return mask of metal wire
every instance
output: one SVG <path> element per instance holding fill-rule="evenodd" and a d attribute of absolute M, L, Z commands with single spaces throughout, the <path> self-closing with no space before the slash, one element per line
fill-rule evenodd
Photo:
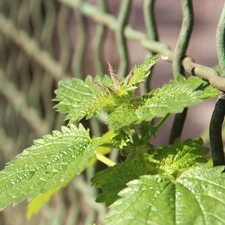
<path fill-rule="evenodd" d="M 223 142 L 222 137 L 222 125 L 224 120 L 225 112 L 225 96 L 224 92 L 221 92 L 221 93 L 213 111 L 210 123 L 209 131 L 210 143 L 212 152 L 213 164 L 215 166 L 221 165 L 225 165 L 224 150 Z M 225 3 L 223 8 L 217 28 L 216 38 L 217 40 L 217 47 L 218 59 L 220 68 L 221 78 L 225 78 Z"/>
<path fill-rule="evenodd" d="M 122 77 L 127 75 L 129 66 L 129 50 L 126 44 L 129 40 L 137 42 L 140 46 L 148 51 L 148 56 L 157 53 L 161 53 L 164 59 L 172 63 L 174 75 L 188 73 L 205 79 L 214 87 L 225 92 L 225 67 L 224 38 L 225 28 L 224 17 L 225 10 L 222 12 L 217 31 L 217 49 L 221 72 L 221 76 L 217 71 L 209 67 L 196 63 L 190 56 L 186 57 L 186 52 L 191 33 L 193 22 L 193 12 L 190 0 L 182 0 L 183 21 L 175 49 L 171 50 L 168 45 L 159 41 L 157 30 L 157 23 L 155 19 L 155 0 L 144 0 L 143 5 L 143 10 L 146 32 L 142 32 L 133 28 L 129 22 L 129 18 L 132 8 L 132 1 L 128 0 L 120 1 L 117 16 L 111 14 L 109 5 L 109 1 L 99 0 L 92 4 L 84 0 L 37 0 L 33 1 L 23 0 L 19 1 L 0 1 L 0 102 L 1 106 L 0 115 L 0 140 L 2 144 L 0 148 L 1 159 L 0 164 L 1 169 L 12 158 L 24 148 L 32 144 L 32 140 L 42 136 L 54 129 L 58 129 L 63 123 L 63 116 L 54 112 L 53 107 L 54 90 L 57 86 L 58 81 L 72 76 L 83 78 L 90 65 L 89 58 L 93 58 L 93 62 L 96 74 L 103 75 L 106 71 L 103 50 L 106 39 L 107 30 L 113 31 L 116 39 L 115 48 L 118 52 L 119 60 L 119 67 L 118 74 Z M 78 193 L 73 191 L 75 186 L 71 186 L 54 200 L 57 215 L 50 219 L 37 219 L 30 222 L 30 224 L 57 224 L 62 220 L 67 225 L 78 223 L 79 211 L 84 207 Z M 93 208 L 97 215 L 90 213 L 90 218 L 87 217 L 87 223 L 97 222 L 104 223 L 101 219 L 96 219 L 99 214 L 102 219 L 104 212 L 103 207 L 95 207 L 92 202 L 89 206 Z M 102 131 L 98 120 L 92 119 L 90 125 L 95 135 L 100 135 Z M 89 184 L 82 181 L 82 185 L 77 184 L 75 188 L 78 191 L 83 190 L 89 192 Z M 142 93 L 149 92 L 150 76 Z M 216 130 L 212 127 L 212 134 L 221 135 L 221 130 Z M 42 212 L 43 218 L 52 211 L 48 204 L 46 214 Z M 5 224 L 6 216 L 2 216 L 0 220 L 0 224 Z M 219 126 L 222 122 L 217 123 L 213 118 L 210 123 Z M 95 33 L 91 30 L 89 25 L 94 23 Z M 21 220 L 21 224 L 29 224 L 26 220 Z M 212 138 L 211 142 L 215 144 L 218 139 Z M 92 41 L 92 53 L 89 48 L 90 41 Z M 225 163 L 216 161 L 215 165 Z M 221 160 L 221 155 L 214 157 Z M 89 212 L 83 212 L 86 216 Z M 217 111 L 223 106 L 219 106 Z"/>

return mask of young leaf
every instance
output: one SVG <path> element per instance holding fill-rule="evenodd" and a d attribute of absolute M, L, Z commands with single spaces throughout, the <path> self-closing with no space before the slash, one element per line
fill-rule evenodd
<path fill-rule="evenodd" d="M 149 75 L 151 71 L 152 66 L 154 66 L 158 60 L 158 56 L 160 55 L 157 55 L 150 57 L 146 59 L 145 60 L 141 65 L 134 67 L 133 72 L 133 77 L 132 75 L 128 84 L 128 87 L 131 87 L 137 85 L 139 83 L 144 82 L 144 81 Z"/>
<path fill-rule="evenodd" d="M 54 131 L 52 135 L 46 135 L 41 139 L 34 141 L 34 145 L 27 149 L 22 153 L 13 161 L 0 172 L 0 209 L 2 210 L 10 204 L 16 204 L 28 198 L 30 200 L 39 195 L 40 194 L 45 194 L 53 189 L 58 189 L 67 183 L 77 174 L 79 174 L 88 163 L 90 158 L 92 158 L 97 147 L 98 143 L 98 139 L 91 139 L 89 135 L 89 131 L 84 129 L 84 128 L 81 124 L 77 127 L 71 124 L 71 127 L 62 127 L 62 132 Z"/>
<path fill-rule="evenodd" d="M 225 167 L 216 167 L 210 168 L 206 166 L 202 166 L 200 167 L 194 167 L 185 171 L 176 179 L 170 176 L 164 174 L 154 175 L 147 175 L 140 177 L 140 179 L 131 181 L 127 184 L 128 188 L 126 188 L 119 193 L 121 198 L 118 200 L 111 206 L 112 210 L 107 217 L 108 225 L 125 225 L 148 224 L 159 224 L 176 225 L 180 224 L 184 225 L 197 224 L 205 225 L 216 224 L 225 224 L 224 214 L 225 208 L 225 174 L 222 172 Z"/>
<path fill-rule="evenodd" d="M 127 125 L 128 124 L 134 124 L 137 120 L 138 118 L 135 113 L 137 108 L 136 108 L 134 104 L 127 102 L 125 103 L 123 103 L 116 108 L 115 109 L 112 113 L 110 113 L 107 121 L 108 121 L 110 129 L 114 129 L 117 130 Z"/>
<path fill-rule="evenodd" d="M 104 89 L 104 86 L 101 86 L 101 83 L 105 83 L 110 82 L 104 77 L 101 82 L 98 76 L 97 78 L 100 86 L 96 86 L 96 85 L 92 83 L 92 77 L 87 77 L 84 81 L 75 78 L 68 82 L 59 82 L 59 88 L 55 91 L 56 95 L 55 101 L 60 101 L 55 107 L 59 112 L 63 113 L 67 113 L 66 120 L 70 120 L 69 123 L 71 123 L 77 120 L 80 120 L 85 117 L 88 119 L 93 116 L 98 115 L 98 113 L 108 105 L 113 104 L 110 100 L 112 96 L 107 93 L 107 88 Z"/>
<path fill-rule="evenodd" d="M 106 202 L 106 206 L 109 206 L 119 198 L 118 193 L 123 189 L 126 187 L 126 183 L 134 179 L 140 178 L 138 177 L 145 174 L 155 174 L 153 163 L 146 161 L 138 159 L 133 159 L 135 160 L 126 160 L 124 163 L 118 164 L 112 167 L 108 167 L 108 168 L 96 174 L 91 180 L 92 184 L 101 189 L 102 193 L 98 195 L 97 199 L 95 200 L 98 202 Z"/>

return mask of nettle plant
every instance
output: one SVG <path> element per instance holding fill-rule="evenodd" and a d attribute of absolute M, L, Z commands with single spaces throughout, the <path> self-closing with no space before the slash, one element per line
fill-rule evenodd
<path fill-rule="evenodd" d="M 117 225 L 122 224 L 184 224 L 225 224 L 225 178 L 222 166 L 214 167 L 208 163 L 206 156 L 209 152 L 209 148 L 203 146 L 202 138 L 188 139 L 183 142 L 177 138 L 172 145 L 154 146 L 151 142 L 151 137 L 157 135 L 157 132 L 169 115 L 182 112 L 184 108 L 199 104 L 205 99 L 214 98 L 218 96 L 219 91 L 210 86 L 207 82 L 198 77 L 192 76 L 187 79 L 180 75 L 163 86 L 141 96 L 135 96 L 135 90 L 140 82 L 144 82 L 149 75 L 151 67 L 157 62 L 159 56 L 154 56 L 145 60 L 140 66 L 136 66 L 126 78 L 119 79 L 109 64 L 109 69 L 111 77 L 107 76 L 93 78 L 89 76 L 83 81 L 75 78 L 69 81 L 60 82 L 57 90 L 55 99 L 58 103 L 55 107 L 59 112 L 67 114 L 68 126 L 63 126 L 60 131 L 53 131 L 51 135 L 46 135 L 41 139 L 34 141 L 34 145 L 26 149 L 5 167 L 0 173 L 0 210 L 11 204 L 15 205 L 26 199 L 31 200 L 28 206 L 27 217 L 30 218 L 33 213 L 37 213 L 43 203 L 51 196 L 67 185 L 76 175 L 80 173 L 93 163 L 93 159 L 97 159 L 109 166 L 105 169 L 99 172 L 91 179 L 92 184 L 102 190 L 95 201 L 104 203 L 111 209 L 106 217 L 107 224 Z M 103 111 L 107 113 L 107 123 L 109 130 L 101 137 L 90 137 L 89 130 L 80 124 L 76 127 L 73 123 L 84 118 L 88 119 L 98 115 Z M 124 162 L 115 163 L 105 156 L 112 149 L 117 149 L 125 158 Z M 151 121 L 155 118 L 162 118 L 154 125 Z"/>

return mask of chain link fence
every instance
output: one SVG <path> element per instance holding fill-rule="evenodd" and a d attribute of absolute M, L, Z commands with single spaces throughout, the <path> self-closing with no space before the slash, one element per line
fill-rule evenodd
<path fill-rule="evenodd" d="M 0 142 L 0 169 L 25 148 L 31 145 L 33 140 L 51 132 L 52 129 L 59 129 L 63 122 L 64 117 L 53 110 L 54 89 L 56 89 L 58 81 L 70 77 L 84 78 L 88 74 L 93 75 L 97 74 L 102 75 L 107 73 L 106 65 L 108 60 L 117 69 L 119 76 L 125 76 L 133 65 L 139 63 L 146 57 L 160 52 L 164 60 L 173 63 L 170 67 L 161 64 L 161 68 L 155 67 L 155 74 L 162 73 L 166 74 L 152 79 L 151 86 L 159 85 L 178 74 L 187 74 L 195 75 L 207 80 L 214 86 L 225 92 L 225 82 L 215 69 L 195 63 L 191 57 L 186 57 L 188 44 L 191 37 L 194 21 L 192 1 L 188 0 L 174 1 L 158 1 L 153 0 L 133 1 L 129 0 L 115 1 L 98 0 L 94 1 L 76 0 L 17 0 L 1 0 L 0 5 Z M 40 213 L 29 221 L 25 220 L 25 210 L 27 203 L 23 203 L 13 208 L 9 207 L 0 214 L 0 225 L 29 224 L 53 225 L 92 224 L 104 224 L 103 217 L 106 212 L 103 205 L 96 205 L 94 201 L 96 194 L 96 190 L 91 188 L 87 178 L 92 176 L 94 168 L 90 168 L 84 176 L 78 176 L 70 185 L 43 207 Z M 168 23 L 164 28 L 166 35 L 163 39 L 165 43 L 159 42 L 158 28 L 161 31 L 155 20 L 155 16 L 159 17 L 161 13 L 166 13 L 172 8 L 178 10 L 175 26 L 175 30 L 167 29 Z M 224 0 L 219 0 L 216 4 L 201 0 L 194 4 L 199 10 L 201 7 L 214 6 L 213 12 L 218 11 L 216 20 L 210 17 L 215 36 L 216 30 L 216 25 Z M 90 124 L 85 124 L 92 127 L 94 133 L 98 134 L 104 132 L 104 126 L 95 125 L 100 121 L 91 120 Z M 210 65 L 217 62 L 215 48 L 208 47 L 212 60 Z M 150 90 L 150 78 L 147 83 L 141 86 L 141 92 L 144 93 Z M 176 33 L 175 40 L 170 38 L 171 31 Z M 199 29 L 193 33 L 202 39 Z M 172 50 L 166 42 L 169 38 L 174 50 Z M 212 8 L 206 8 L 201 13 L 208 12 Z M 174 11 L 169 11 L 172 17 Z"/>

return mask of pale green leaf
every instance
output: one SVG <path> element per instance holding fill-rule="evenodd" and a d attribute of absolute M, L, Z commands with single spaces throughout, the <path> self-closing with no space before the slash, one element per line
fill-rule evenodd
<path fill-rule="evenodd" d="M 114 129 L 116 130 L 121 128 L 127 125 L 128 124 L 132 124 L 136 122 L 138 118 L 137 117 L 135 113 L 137 108 L 134 104 L 127 102 L 125 103 L 123 103 L 116 108 L 115 109 L 111 114 L 110 112 L 108 119 L 109 127 L 110 129 Z"/>
<path fill-rule="evenodd" d="M 154 55 L 156 56 L 153 56 L 144 60 L 144 61 L 141 65 L 137 66 L 134 67 L 133 71 L 133 75 L 130 79 L 128 86 L 128 87 L 136 85 L 139 83 L 144 82 L 144 81 L 149 75 L 151 71 L 152 66 L 154 66 L 158 60 L 158 55 Z"/>
<path fill-rule="evenodd" d="M 146 161 L 138 159 L 133 159 L 135 160 L 126 160 L 124 163 L 118 164 L 112 167 L 108 167 L 108 168 L 96 174 L 91 180 L 93 185 L 95 185 L 102 190 L 102 193 L 98 195 L 97 199 L 95 200 L 98 202 L 106 202 L 106 206 L 109 206 L 119 198 L 118 193 L 123 189 L 126 187 L 126 183 L 134 179 L 140 178 L 138 177 L 145 174 L 155 174 L 156 172 L 154 169 L 153 163 Z"/>
<path fill-rule="evenodd" d="M 160 88 L 154 90 L 148 94 L 144 95 L 141 104 L 136 113 L 140 119 L 140 121 L 147 120 L 151 120 L 155 117 L 165 117 L 167 114 L 178 113 L 182 112 L 184 108 L 192 106 L 200 103 L 204 98 L 203 92 L 200 88 L 202 83 L 198 82 L 203 80 L 197 78 L 196 82 L 193 82 L 193 78 L 186 79 L 180 76 L 176 79 L 178 80 L 173 80 L 169 83 Z"/>
<path fill-rule="evenodd" d="M 175 178 L 180 175 L 181 172 L 190 168 L 191 167 L 200 165 L 207 162 L 206 158 L 204 156 L 209 152 L 208 148 L 203 146 L 203 142 L 201 138 L 194 139 L 196 140 L 188 139 L 182 143 L 178 138 L 173 145 L 166 146 L 162 146 L 155 148 L 152 146 L 149 147 L 140 145 L 135 148 L 133 145 L 134 151 L 129 156 L 127 160 L 123 163 L 110 167 L 105 170 L 100 172 L 91 180 L 96 186 L 102 190 L 102 193 L 97 197 L 97 201 L 102 202 L 106 202 L 107 206 L 113 203 L 117 199 L 119 198 L 118 193 L 121 189 L 126 187 L 126 183 L 133 179 L 135 179 L 142 175 L 150 174 L 152 175 L 158 173 L 165 173 Z M 151 153 L 147 155 L 147 151 L 151 151 Z"/>
<path fill-rule="evenodd" d="M 102 77 L 98 75 L 94 78 L 94 81 L 101 85 L 105 87 L 108 87 L 112 89 L 114 88 L 114 84 L 111 78 L 107 75 L 105 75 Z"/>
<path fill-rule="evenodd" d="M 84 81 L 75 78 L 70 81 L 59 82 L 59 87 L 55 92 L 57 97 L 53 100 L 60 102 L 55 106 L 59 112 L 67 114 L 66 118 L 71 123 L 77 120 L 80 120 L 85 117 L 88 119 L 93 116 L 98 115 L 101 111 L 108 103 L 110 106 L 110 102 L 111 95 L 107 94 L 106 90 L 99 88 L 91 82 L 93 78 L 87 77 Z M 106 78 L 102 80 L 102 83 L 107 83 Z M 101 84 L 99 77 L 96 78 Z"/>
<path fill-rule="evenodd" d="M 97 139 L 91 139 L 89 135 L 89 131 L 84 129 L 84 128 L 81 124 L 78 128 L 71 124 L 71 127 L 62 127 L 62 132 L 57 131 L 53 131 L 52 135 L 46 135 L 41 139 L 34 141 L 34 145 L 24 151 L 23 153 L 19 154 L 15 160 L 9 163 L 0 173 L 0 208 L 1 210 L 10 204 L 16 204 L 27 198 L 30 200 L 40 194 L 44 194 L 53 189 L 60 189 L 64 184 L 69 182 L 74 176 L 82 171 L 84 167 L 88 165 L 89 159 L 94 156 L 94 152 L 97 148 Z"/>
<path fill-rule="evenodd" d="M 141 177 L 128 183 L 126 188 L 119 193 L 121 198 L 118 200 L 111 206 L 112 210 L 107 217 L 108 225 L 137 225 L 135 224 L 143 225 L 147 224 L 152 225 L 158 224 L 175 225 L 188 225 L 192 224 L 201 225 L 213 225 L 211 224 L 221 225 L 225 224 L 224 211 L 225 213 L 225 174 L 222 172 L 225 167 L 218 167 L 210 168 L 206 166 L 199 167 L 194 167 L 185 171 L 176 179 L 173 178 L 164 174 L 154 175 L 146 175 Z"/>

